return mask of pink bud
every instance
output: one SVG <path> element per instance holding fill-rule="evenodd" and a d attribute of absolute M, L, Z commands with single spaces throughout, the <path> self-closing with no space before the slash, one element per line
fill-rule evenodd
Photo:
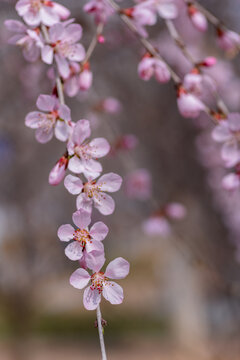
<path fill-rule="evenodd" d="M 199 11 L 197 11 L 192 15 L 190 17 L 191 19 L 193 24 L 197 30 L 202 31 L 200 32 L 205 32 L 207 30 L 208 24 L 206 17 Z"/>
<path fill-rule="evenodd" d="M 132 150 L 137 147 L 138 141 L 138 140 L 136 136 L 131 134 L 127 134 L 123 136 L 122 135 L 121 142 L 121 148 L 125 150 Z"/>
<path fill-rule="evenodd" d="M 168 216 L 174 219 L 183 219 L 186 215 L 186 209 L 182 204 L 178 203 L 170 203 L 166 205 L 165 212 Z"/>
<path fill-rule="evenodd" d="M 213 57 L 209 56 L 211 57 L 206 57 L 201 64 L 201 66 L 210 67 L 214 66 L 216 64 L 217 60 L 215 57 Z"/>
<path fill-rule="evenodd" d="M 103 35 L 99 35 L 97 40 L 99 40 L 97 41 L 101 44 L 105 43 L 105 37 Z"/>
<path fill-rule="evenodd" d="M 184 117 L 189 118 L 194 118 L 198 117 L 201 111 L 205 109 L 204 105 L 197 97 L 190 93 L 187 93 L 185 89 L 181 86 L 178 93 L 177 103 L 180 114 Z"/>
<path fill-rule="evenodd" d="M 87 69 L 86 69 L 82 71 L 79 76 L 79 85 L 80 89 L 84 91 L 88 90 L 91 86 L 92 84 L 92 80 L 93 76 L 91 71 Z"/>
<path fill-rule="evenodd" d="M 240 44 L 240 35 L 232 31 L 226 30 L 228 31 L 223 31 L 222 29 L 218 29 L 218 43 L 219 47 L 226 51 L 235 51 L 239 48 Z"/>
<path fill-rule="evenodd" d="M 64 156 L 62 157 L 61 157 L 53 168 L 50 172 L 49 177 L 49 184 L 54 186 L 59 184 L 64 178 L 66 171 L 68 163 L 68 159 Z"/>
<path fill-rule="evenodd" d="M 111 97 L 108 98 L 107 98 L 102 102 L 101 106 L 103 110 L 104 111 L 108 113 L 114 114 L 118 113 L 121 109 L 121 104 L 119 100 L 115 98 Z"/>

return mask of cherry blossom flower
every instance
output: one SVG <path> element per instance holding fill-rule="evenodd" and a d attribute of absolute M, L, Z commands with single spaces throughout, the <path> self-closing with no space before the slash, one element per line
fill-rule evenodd
<path fill-rule="evenodd" d="M 171 77 L 170 73 L 167 66 L 164 62 L 159 59 L 147 55 L 143 57 L 138 66 L 138 73 L 140 78 L 146 81 L 149 80 L 153 76 L 155 76 L 156 80 L 161 83 L 165 83 L 169 81 Z"/>
<path fill-rule="evenodd" d="M 102 138 L 96 138 L 87 143 L 84 141 L 89 137 L 91 132 L 90 128 L 90 124 L 88 120 L 81 119 L 77 122 L 74 128 L 72 133 L 71 140 L 68 144 L 68 151 L 70 156 L 72 156 L 69 161 L 69 168 L 72 172 L 77 173 L 83 173 L 88 178 L 95 178 L 99 176 L 102 170 L 102 166 L 96 159 L 103 157 L 109 153 L 110 146 L 106 139 Z"/>
<path fill-rule="evenodd" d="M 209 93 L 216 91 L 216 82 L 208 75 L 201 73 L 198 69 L 194 68 L 192 71 L 184 76 L 183 85 L 186 90 L 190 93 L 197 96 L 201 96 L 205 94 L 207 92 L 211 92 Z"/>
<path fill-rule="evenodd" d="M 91 221 L 90 213 L 83 209 L 81 209 L 73 213 L 72 219 L 77 228 L 76 230 L 69 224 L 62 225 L 58 230 L 58 236 L 61 241 L 67 242 L 74 239 L 65 249 L 65 254 L 69 259 L 74 261 L 79 260 L 83 257 L 83 253 L 86 252 L 87 254 L 93 251 L 100 252 L 104 252 L 104 248 L 101 241 L 104 240 L 108 233 L 108 227 L 101 221 L 94 224 L 89 231 L 88 227 Z M 87 256 L 85 260 L 87 264 L 88 262 Z"/>
<path fill-rule="evenodd" d="M 59 22 L 60 20 L 64 20 L 68 18 L 71 12 L 65 7 L 59 4 L 52 1 L 46 0 L 19 0 L 16 5 L 16 9 L 19 16 L 23 17 L 24 21 L 31 26 L 39 26 L 41 23 L 47 26 L 51 26 Z"/>
<path fill-rule="evenodd" d="M 164 210 L 166 215 L 171 218 L 174 219 L 178 220 L 183 219 L 186 215 L 186 207 L 179 203 L 173 202 L 174 203 L 169 203 L 165 206 Z"/>
<path fill-rule="evenodd" d="M 100 270 L 103 264 L 99 262 L 92 270 L 95 272 L 91 275 L 85 270 L 81 268 L 77 269 L 70 277 L 70 284 L 74 287 L 78 289 L 82 289 L 87 286 L 90 281 L 90 285 L 84 290 L 83 301 L 84 307 L 88 310 L 95 310 L 101 301 L 101 294 L 108 301 L 112 304 L 115 305 L 122 303 L 124 296 L 122 287 L 115 282 L 108 280 L 111 279 L 121 279 L 125 278 L 128 274 L 130 265 L 124 258 L 118 257 L 109 263 L 104 274 Z"/>
<path fill-rule="evenodd" d="M 58 100 L 56 97 L 47 95 L 40 95 L 37 100 L 36 104 L 38 109 L 44 111 L 44 112 L 35 111 L 28 114 L 25 119 L 25 125 L 33 129 L 36 129 L 36 133 L 35 133 L 37 141 L 41 143 L 45 143 L 51 140 L 54 134 L 58 140 L 62 141 L 66 141 L 68 137 L 69 129 L 68 123 L 71 119 L 70 114 L 70 109 L 65 105 L 60 105 Z"/>
<path fill-rule="evenodd" d="M 125 182 L 125 188 L 127 196 L 131 198 L 135 198 L 140 200 L 144 200 L 148 199 L 151 195 L 152 191 L 152 180 L 150 172 L 146 169 L 137 169 L 132 172 L 126 177 Z"/>
<path fill-rule="evenodd" d="M 171 232 L 171 227 L 167 219 L 163 216 L 154 215 L 152 216 L 143 222 L 142 227 L 143 227 L 143 231 L 148 235 L 152 236 L 159 235 L 164 237 L 169 235 Z"/>
<path fill-rule="evenodd" d="M 239 174 L 232 173 L 228 173 L 222 180 L 222 186 L 225 190 L 232 191 L 238 189 L 239 189 L 240 185 L 240 178 Z"/>
<path fill-rule="evenodd" d="M 17 45 L 23 48 L 23 54 L 25 59 L 30 62 L 35 62 L 39 58 L 40 54 L 40 48 L 43 47 L 43 40 L 42 40 L 39 28 L 32 29 L 28 29 L 23 23 L 17 20 L 6 20 L 4 23 L 8 30 L 17 33 L 9 39 L 8 43 L 12 44 Z"/>
<path fill-rule="evenodd" d="M 87 2 L 84 6 L 84 11 L 94 16 L 94 19 L 97 24 L 102 23 L 106 23 L 106 22 L 108 19 L 114 12 L 113 8 L 110 6 L 106 0 L 92 0 Z"/>
<path fill-rule="evenodd" d="M 230 52 L 234 52 L 238 50 L 240 46 L 240 35 L 235 32 L 229 30 L 225 30 L 219 29 L 218 30 L 217 36 L 218 34 L 217 42 L 220 48 L 221 48 L 226 51 Z"/>
<path fill-rule="evenodd" d="M 93 75 L 88 66 L 88 68 L 84 68 L 80 73 L 79 76 L 79 86 L 80 90 L 85 91 L 89 90 L 90 86 L 91 88 L 93 77 Z"/>
<path fill-rule="evenodd" d="M 206 31 L 208 27 L 208 23 L 206 18 L 204 14 L 198 10 L 195 6 L 191 4 L 191 5 L 188 6 L 188 13 L 191 20 L 196 29 L 202 32 L 204 32 Z"/>
<path fill-rule="evenodd" d="M 82 61 L 85 56 L 85 51 L 83 47 L 80 43 L 76 43 L 81 39 L 82 33 L 82 27 L 78 24 L 70 24 L 65 27 L 63 23 L 59 23 L 52 26 L 49 31 L 50 44 L 43 47 L 41 53 L 43 61 L 48 64 L 52 64 L 53 60 L 53 57 L 55 57 L 59 72 L 63 78 L 68 78 L 71 72 L 70 67 L 69 61 Z"/>
<path fill-rule="evenodd" d="M 101 102 L 100 106 L 101 110 L 107 113 L 112 114 L 116 114 L 120 112 L 122 108 L 122 106 L 119 100 L 113 97 L 108 97 Z"/>
<path fill-rule="evenodd" d="M 49 175 L 49 184 L 52 185 L 57 185 L 64 179 L 68 164 L 68 154 L 66 154 L 59 159 L 51 171 Z"/>
<path fill-rule="evenodd" d="M 80 194 L 77 198 L 77 209 L 83 208 L 90 212 L 93 204 L 103 215 L 108 215 L 112 214 L 115 208 L 115 203 L 112 197 L 105 193 L 105 191 L 110 192 L 115 192 L 119 190 L 121 186 L 122 182 L 122 178 L 118 175 L 114 173 L 109 173 L 100 177 L 97 181 L 91 180 L 83 184 L 79 178 L 75 176 L 69 175 L 65 178 L 64 183 L 65 186 L 70 193 L 76 195 Z"/>
<path fill-rule="evenodd" d="M 157 17 L 155 12 L 153 8 L 146 3 L 148 2 L 142 2 L 134 7 L 122 10 L 122 13 L 129 17 L 131 19 L 135 26 L 139 34 L 143 37 L 147 37 L 149 35 L 144 27 L 147 25 L 153 25 L 157 22 Z"/>
<path fill-rule="evenodd" d="M 161 18 L 166 19 L 173 19 L 177 17 L 178 13 L 178 11 L 175 0 L 147 0 L 142 3 L 145 7 L 149 6 L 147 7 L 154 9 L 158 14 Z"/>
<path fill-rule="evenodd" d="M 212 133 L 212 136 L 215 141 L 222 143 L 224 143 L 221 152 L 221 156 L 225 163 L 226 167 L 230 167 L 234 166 L 239 162 L 240 156 L 238 145 L 240 130 L 240 113 L 232 113 L 228 115 L 227 120 L 222 120 L 219 125 L 215 127 Z"/>
<path fill-rule="evenodd" d="M 186 91 L 187 90 L 183 87 L 181 85 L 178 91 L 177 103 L 180 114 L 184 117 L 189 118 L 194 118 L 198 117 L 201 111 L 205 110 L 205 107 L 203 103 L 194 95 Z"/>

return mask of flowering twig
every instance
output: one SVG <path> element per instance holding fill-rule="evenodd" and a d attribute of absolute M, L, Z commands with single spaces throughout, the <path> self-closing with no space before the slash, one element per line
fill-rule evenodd
<path fill-rule="evenodd" d="M 92 55 L 95 48 L 99 40 L 99 36 L 102 34 L 104 25 L 103 23 L 99 23 L 96 29 L 96 33 L 93 37 L 87 50 L 86 53 L 84 60 L 82 61 L 82 65 L 86 64 L 89 60 Z"/>
<path fill-rule="evenodd" d="M 100 305 L 98 305 L 97 310 L 97 316 L 98 330 L 100 342 L 101 351 L 102 355 L 102 360 L 107 360 L 106 352 L 105 347 L 103 331 L 102 322 L 102 318 L 101 314 Z"/>

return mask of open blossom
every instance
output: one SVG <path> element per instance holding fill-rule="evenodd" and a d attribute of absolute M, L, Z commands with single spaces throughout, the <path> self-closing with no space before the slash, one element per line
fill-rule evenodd
<path fill-rule="evenodd" d="M 204 32 L 206 31 L 208 27 L 208 23 L 206 18 L 204 14 L 198 10 L 195 6 L 191 4 L 191 5 L 188 6 L 188 13 L 191 20 L 193 24 L 199 31 Z"/>
<path fill-rule="evenodd" d="M 122 303 L 124 296 L 122 287 L 115 282 L 108 280 L 111 279 L 121 279 L 125 278 L 128 274 L 130 265 L 124 258 L 118 257 L 109 263 L 106 269 L 105 273 L 100 271 L 103 264 L 104 263 L 100 262 L 91 269 L 95 272 L 91 275 L 84 269 L 80 268 L 73 273 L 70 278 L 70 284 L 77 289 L 81 289 L 85 288 L 90 281 L 90 285 L 84 290 L 83 301 L 84 307 L 88 310 L 95 310 L 101 301 L 101 294 L 108 301 L 112 304 L 116 305 Z"/>
<path fill-rule="evenodd" d="M 186 91 L 186 89 L 181 86 L 180 87 L 178 93 L 177 102 L 178 108 L 181 115 L 187 118 L 195 118 L 199 116 L 200 112 L 204 110 L 205 108 L 204 104 L 194 95 Z"/>
<path fill-rule="evenodd" d="M 140 62 L 138 66 L 138 73 L 140 77 L 144 80 L 150 80 L 150 78 L 154 76 L 158 82 L 163 83 L 165 83 L 169 81 L 171 77 L 169 70 L 167 66 L 164 62 L 159 59 L 152 57 L 148 56 L 144 56 L 142 60 Z"/>
<path fill-rule="evenodd" d="M 102 170 L 102 166 L 96 159 L 103 157 L 109 152 L 110 146 L 106 139 L 102 138 L 96 138 L 87 143 L 86 140 L 91 134 L 90 125 L 89 121 L 82 119 L 77 122 L 73 130 L 72 134 L 71 139 L 68 144 L 68 151 L 70 156 L 72 156 L 69 161 L 69 168 L 72 172 L 77 173 L 83 173 L 88 178 L 95 178 L 99 176 Z"/>
<path fill-rule="evenodd" d="M 17 20 L 6 20 L 4 23 L 8 30 L 17 33 L 9 39 L 8 43 L 20 46 L 23 50 L 23 54 L 26 60 L 30 62 L 35 62 L 39 58 L 40 54 L 40 48 L 43 47 L 43 40 L 42 40 L 39 28 L 32 29 L 28 29 L 23 23 Z"/>
<path fill-rule="evenodd" d="M 80 43 L 76 43 L 81 39 L 82 33 L 82 27 L 78 24 L 70 24 L 65 27 L 63 23 L 59 23 L 52 26 L 49 30 L 49 34 L 50 44 L 46 45 L 42 48 L 42 59 L 45 63 L 49 64 L 53 64 L 53 57 L 55 57 L 59 72 L 63 78 L 68 78 L 71 72 L 70 67 L 69 61 L 82 61 L 85 55 L 85 51 L 83 47 Z"/>
<path fill-rule="evenodd" d="M 81 180 L 77 176 L 68 175 L 65 179 L 64 184 L 67 189 L 71 194 L 78 195 L 77 200 L 77 209 L 83 208 L 90 212 L 91 212 L 93 204 L 103 215 L 108 215 L 112 214 L 115 208 L 115 203 L 112 197 L 105 193 L 105 191 L 110 192 L 115 192 L 119 190 L 121 186 L 122 182 L 122 178 L 118 175 L 113 173 L 109 173 L 100 177 L 97 181 L 91 180 L 83 184 Z"/>
<path fill-rule="evenodd" d="M 90 0 L 92 1 L 88 1 L 84 6 L 84 11 L 94 16 L 94 19 L 97 24 L 102 23 L 106 23 L 106 22 L 108 19 L 114 12 L 113 8 L 112 8 L 106 0 Z"/>
<path fill-rule="evenodd" d="M 177 17 L 178 13 L 177 5 L 176 4 L 175 0 L 146 0 L 141 3 L 142 6 L 148 7 L 152 9 L 157 12 L 160 17 L 164 19 L 173 19 Z"/>
<path fill-rule="evenodd" d="M 68 154 L 66 154 L 59 159 L 53 168 L 50 172 L 49 177 L 49 184 L 52 185 L 57 185 L 64 179 L 68 164 Z"/>
<path fill-rule="evenodd" d="M 125 183 L 125 187 L 127 196 L 131 198 L 135 198 L 140 200 L 144 200 L 148 199 L 151 195 L 152 189 L 152 180 L 150 172 L 146 169 L 137 169 L 129 174 L 126 178 Z"/>
<path fill-rule="evenodd" d="M 217 37 L 218 35 L 217 42 L 219 46 L 219 47 L 226 51 L 233 52 L 240 48 L 240 35 L 235 32 L 229 30 L 225 30 L 219 29 L 218 30 Z"/>
<path fill-rule="evenodd" d="M 231 191 L 239 189 L 240 185 L 240 175 L 236 173 L 228 173 L 222 180 L 222 187 L 226 190 Z"/>
<path fill-rule="evenodd" d="M 66 141 L 68 137 L 69 128 L 68 123 L 71 119 L 70 113 L 70 109 L 65 105 L 60 105 L 58 100 L 56 97 L 47 95 L 40 95 L 37 100 L 36 104 L 38 109 L 44 111 L 44 112 L 37 111 L 31 112 L 26 116 L 25 122 L 26 126 L 36 130 L 36 133 L 35 133 L 37 141 L 41 143 L 45 143 L 51 140 L 54 134 L 58 140 L 62 141 Z"/>
<path fill-rule="evenodd" d="M 39 26 L 41 23 L 47 26 L 51 26 L 56 23 L 57 23 L 61 20 L 64 20 L 68 18 L 71 12 L 65 7 L 59 4 L 52 1 L 46 0 L 19 0 L 16 5 L 16 9 L 19 16 L 23 17 L 24 21 L 31 26 Z"/>
<path fill-rule="evenodd" d="M 90 213 L 83 209 L 81 209 L 73 213 L 72 219 L 77 228 L 76 230 L 69 224 L 62 225 L 58 230 L 58 236 L 61 241 L 67 242 L 73 240 L 65 249 L 65 253 L 68 258 L 72 260 L 80 260 L 83 256 L 84 253 L 91 253 L 92 251 L 103 252 L 104 248 L 101 241 L 104 240 L 108 233 L 108 228 L 102 221 L 95 223 L 89 230 L 88 227 L 91 221 Z M 87 257 L 86 259 L 88 264 Z"/>
<path fill-rule="evenodd" d="M 219 125 L 216 126 L 213 131 L 212 134 L 213 139 L 218 142 L 224 143 L 221 150 L 221 156 L 225 163 L 226 167 L 230 167 L 234 166 L 239 162 L 240 156 L 238 145 L 240 130 L 240 114 L 236 113 L 231 113 L 226 120 L 222 120 Z"/>
<path fill-rule="evenodd" d="M 149 36 L 145 28 L 146 25 L 153 25 L 157 22 L 157 17 L 155 12 L 152 6 L 149 6 L 145 1 L 133 7 L 122 10 L 122 13 L 129 17 L 134 24 L 138 32 L 141 36 L 145 37 Z"/>

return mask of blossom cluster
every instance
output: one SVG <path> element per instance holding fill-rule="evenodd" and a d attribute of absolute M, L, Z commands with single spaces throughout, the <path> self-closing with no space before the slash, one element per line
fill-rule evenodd
<path fill-rule="evenodd" d="M 54 67 L 50 69 L 50 76 L 54 81 L 55 90 L 52 95 L 44 94 L 39 95 L 36 102 L 37 110 L 28 113 L 25 119 L 26 126 L 35 130 L 36 140 L 40 143 L 48 143 L 53 137 L 66 144 L 66 149 L 49 174 L 49 184 L 58 186 L 64 179 L 64 186 L 72 195 L 77 195 L 76 208 L 72 216 L 75 227 L 69 224 L 62 225 L 58 230 L 58 236 L 61 241 L 70 243 L 65 249 L 66 256 L 73 261 L 78 261 L 79 267 L 72 275 L 70 279 L 71 285 L 80 290 L 90 283 L 84 293 L 83 303 L 86 309 L 93 310 L 97 308 L 101 300 L 101 294 L 112 304 L 120 304 L 123 300 L 123 290 L 121 286 L 108 279 L 121 279 L 127 276 L 129 272 L 129 263 L 120 256 L 108 264 L 105 273 L 101 270 L 105 262 L 105 254 L 103 242 L 109 231 L 107 226 L 102 220 L 91 225 L 92 220 L 93 206 L 103 215 L 113 214 L 115 207 L 114 199 L 108 194 L 119 190 L 123 180 L 118 174 L 112 173 L 102 174 L 103 169 L 99 159 L 107 155 L 110 150 L 110 145 L 106 139 L 102 137 L 91 139 L 91 131 L 90 122 L 85 119 L 81 119 L 76 122 L 72 121 L 70 108 L 64 103 L 63 89 L 70 96 L 74 96 L 79 90 L 88 89 L 91 85 L 92 76 L 88 63 L 85 59 L 86 53 L 84 47 L 79 41 L 82 36 L 82 27 L 69 18 L 70 14 L 69 10 L 56 2 L 41 0 L 19 0 L 16 5 L 16 10 L 24 22 L 16 20 L 8 20 L 4 23 L 9 30 L 16 33 L 8 42 L 21 46 L 26 60 L 33 62 L 40 59 L 45 63 Z M 75 175 L 67 174 L 68 169 Z"/>

